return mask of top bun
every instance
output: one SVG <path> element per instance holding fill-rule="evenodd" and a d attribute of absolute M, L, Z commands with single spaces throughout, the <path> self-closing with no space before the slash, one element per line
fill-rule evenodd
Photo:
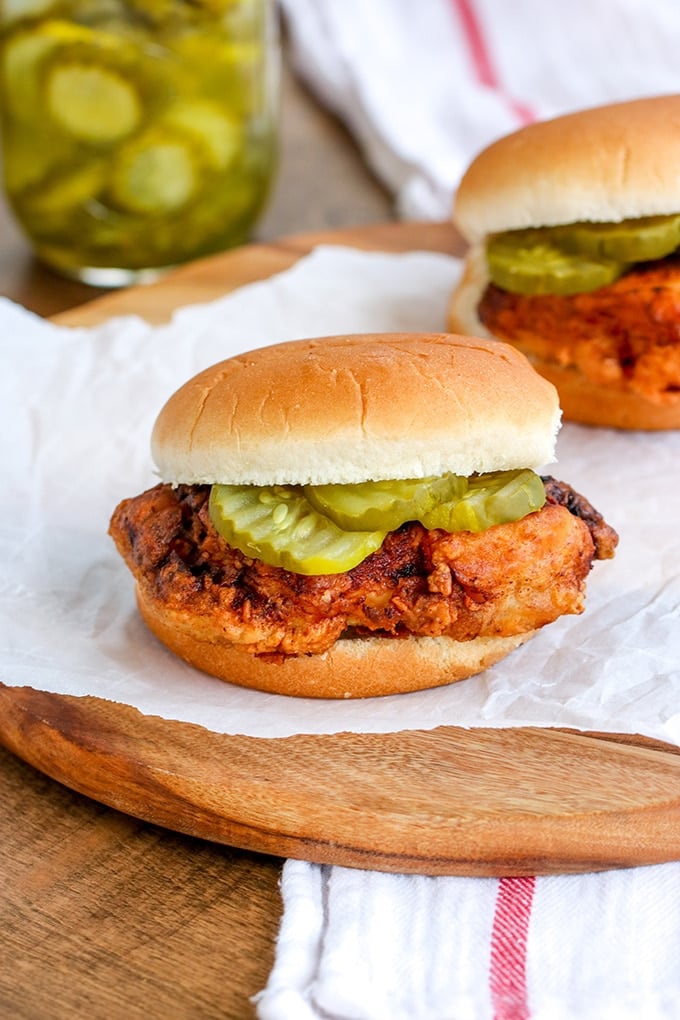
<path fill-rule="evenodd" d="M 177 391 L 160 412 L 152 434 L 152 452 L 163 481 L 175 484 L 322 484 L 459 474 L 541 466 L 552 461 L 560 414 L 554 387 L 538 375 L 520 352 L 502 343 L 446 334 L 393 334 L 338 336 L 281 343 L 230 358 L 200 373 Z"/>
<path fill-rule="evenodd" d="M 680 212 L 680 95 L 669 95 L 597 107 L 530 125 L 500 139 L 480 153 L 467 170 L 459 186 L 454 207 L 454 222 L 468 243 L 480 242 L 488 234 L 509 230 L 571 223 L 581 221 L 614 222 L 629 218 Z"/>

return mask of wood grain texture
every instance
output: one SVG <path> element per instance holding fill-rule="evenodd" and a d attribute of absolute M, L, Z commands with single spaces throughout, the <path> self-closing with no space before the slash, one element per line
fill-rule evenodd
<path fill-rule="evenodd" d="M 268 854 L 378 869 L 439 874 L 494 875 L 580 871 L 663 861 L 680 857 L 680 757 L 673 748 L 632 737 L 615 738 L 542 729 L 466 730 L 454 727 L 380 735 L 299 736 L 280 741 L 214 734 L 194 726 L 143 716 L 128 707 L 91 698 L 76 699 L 44 694 L 28 688 L 0 687 L 0 739 L 20 757 L 70 788 L 132 816 L 196 837 Z M 163 322 L 177 305 L 209 299 L 236 286 L 287 267 L 319 243 L 341 243 L 369 249 L 460 251 L 453 229 L 445 224 L 389 224 L 291 237 L 273 244 L 256 245 L 194 264 L 149 287 L 107 296 L 61 319 L 76 324 L 91 324 L 123 311 Z"/>
<path fill-rule="evenodd" d="M 247 1020 L 255 1015 L 248 998 L 264 987 L 272 964 L 281 907 L 279 888 L 280 860 L 211 844 L 144 823 L 62 787 L 0 747 L 0 795 L 2 824 L 0 1015 L 5 1020 L 156 1020 Z"/>
<path fill-rule="evenodd" d="M 662 745 L 564 731 L 526 728 L 508 730 L 444 728 L 388 734 L 303 735 L 276 740 L 214 734 L 200 727 L 142 715 L 132 708 L 91 698 L 56 697 L 32 689 L 0 687 L 3 742 L 44 773 L 78 791 L 135 817 L 197 837 L 269 854 L 385 871 L 470 875 L 511 875 L 585 871 L 664 861 L 679 854 L 680 756 Z"/>

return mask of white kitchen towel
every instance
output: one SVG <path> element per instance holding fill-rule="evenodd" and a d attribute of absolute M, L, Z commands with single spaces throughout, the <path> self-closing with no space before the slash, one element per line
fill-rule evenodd
<path fill-rule="evenodd" d="M 680 863 L 584 875 L 493 879 L 394 875 L 287 861 L 282 880 L 284 911 L 275 967 L 257 1005 L 259 1020 L 676 1020 L 680 1015 Z"/>
<path fill-rule="evenodd" d="M 345 122 L 360 146 L 369 165 L 395 197 L 397 213 L 405 218 L 447 219 L 456 185 L 472 157 L 489 143 L 527 123 L 593 105 L 680 90 L 680 4 L 675 0 L 572 0 L 564 4 L 546 0 L 281 0 L 290 39 L 294 66 L 319 99 Z"/>

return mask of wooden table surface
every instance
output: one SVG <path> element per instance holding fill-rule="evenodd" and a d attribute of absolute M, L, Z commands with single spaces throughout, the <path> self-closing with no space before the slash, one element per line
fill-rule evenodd
<path fill-rule="evenodd" d="M 255 1016 L 249 998 L 265 985 L 274 957 L 274 944 L 281 914 L 279 883 L 281 860 L 187 838 L 125 816 L 60 786 L 0 747 L 0 933 L 0 1017 L 15 1020 L 132 1020 L 162 1017 L 172 1020 L 245 1019 Z M 391 201 L 365 168 L 351 141 L 341 127 L 315 105 L 286 70 L 283 81 L 281 162 L 277 185 L 255 236 L 265 241 L 291 233 L 390 220 Z M 78 306 L 103 292 L 61 279 L 34 262 L 26 244 L 0 198 L 0 293 L 46 317 Z"/>

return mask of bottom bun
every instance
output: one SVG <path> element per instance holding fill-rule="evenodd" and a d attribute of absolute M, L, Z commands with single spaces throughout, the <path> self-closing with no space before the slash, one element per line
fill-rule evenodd
<path fill-rule="evenodd" d="M 599 384 L 589 379 L 574 366 L 564 367 L 534 355 L 520 344 L 515 343 L 514 346 L 525 354 L 537 372 L 552 383 L 557 388 L 564 419 L 585 425 L 634 430 L 661 431 L 680 428 L 680 399 L 675 399 L 667 403 L 656 403 L 633 391 L 610 385 Z"/>
<path fill-rule="evenodd" d="M 470 677 L 493 665 L 536 634 L 534 630 L 510 637 L 483 637 L 463 642 L 444 637 L 415 637 L 405 638 L 373 637 L 341 638 L 327 651 L 321 654 L 289 657 L 281 661 L 272 661 L 254 656 L 236 645 L 220 643 L 218 632 L 214 642 L 196 638 L 191 633 L 179 628 L 169 614 L 149 599 L 137 588 L 137 601 L 140 613 L 146 624 L 159 640 L 175 654 L 203 672 L 238 685 L 272 693 L 303 697 L 336 699 L 363 698 L 401 693 L 441 686 Z"/>

